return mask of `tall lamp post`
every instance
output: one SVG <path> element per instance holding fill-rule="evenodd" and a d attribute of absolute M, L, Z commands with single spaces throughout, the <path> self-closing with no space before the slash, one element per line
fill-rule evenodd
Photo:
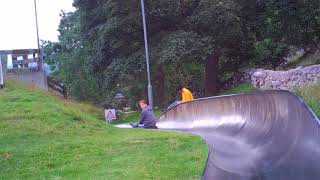
<path fill-rule="evenodd" d="M 37 9 L 37 5 L 36 0 L 34 0 L 35 13 L 36 27 L 37 37 L 37 41 L 38 53 L 39 53 L 38 55 L 39 57 L 41 53 L 40 50 L 40 44 L 39 35 L 38 24 Z M 40 56 L 40 60 L 40 61 L 42 60 Z M 42 66 L 42 62 L 41 62 L 41 66 Z M 42 68 L 44 67 L 40 67 Z"/>
<path fill-rule="evenodd" d="M 145 48 L 145 52 L 147 68 L 148 84 L 148 98 L 149 104 L 152 108 L 153 106 L 153 101 L 152 88 L 150 74 L 149 57 L 148 47 L 147 34 L 146 22 L 145 13 L 144 0 L 141 0 L 141 7 L 143 22 L 144 36 Z"/>
<path fill-rule="evenodd" d="M 34 0 L 35 14 L 36 25 L 37 37 L 38 54 L 38 59 L 40 59 L 40 64 L 42 72 L 43 70 L 44 84 L 44 88 L 47 88 L 47 84 L 46 73 L 44 67 L 43 53 L 41 47 L 40 49 L 40 44 L 38 23 L 37 7 L 37 5 L 36 0 Z"/>

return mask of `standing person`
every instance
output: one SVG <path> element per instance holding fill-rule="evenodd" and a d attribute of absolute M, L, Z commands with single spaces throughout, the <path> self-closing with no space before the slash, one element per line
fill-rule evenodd
<path fill-rule="evenodd" d="M 142 127 L 146 129 L 157 129 L 156 122 L 156 118 L 153 112 L 151 107 L 147 104 L 146 99 L 145 101 L 144 99 L 139 101 L 139 105 L 142 110 L 140 117 L 140 121 L 137 125 L 137 126 Z"/>
<path fill-rule="evenodd" d="M 193 100 L 193 96 L 191 92 L 191 91 L 186 88 L 182 87 L 184 86 L 179 86 L 176 90 L 177 92 L 181 94 L 181 99 L 182 97 L 181 101 L 176 101 L 169 105 L 167 109 L 169 109 L 181 103 L 182 102 L 190 101 Z"/>
<path fill-rule="evenodd" d="M 180 86 L 176 89 L 177 91 L 177 92 L 181 94 L 182 99 L 181 102 L 184 102 L 189 101 L 194 99 L 192 94 L 191 91 L 186 88 L 182 86 Z"/>

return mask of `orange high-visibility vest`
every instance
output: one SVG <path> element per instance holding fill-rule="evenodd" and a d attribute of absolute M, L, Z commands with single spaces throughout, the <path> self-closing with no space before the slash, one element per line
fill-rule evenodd
<path fill-rule="evenodd" d="M 193 100 L 193 95 L 192 94 L 188 89 L 184 88 L 182 90 L 181 96 L 182 94 L 182 102 Z"/>

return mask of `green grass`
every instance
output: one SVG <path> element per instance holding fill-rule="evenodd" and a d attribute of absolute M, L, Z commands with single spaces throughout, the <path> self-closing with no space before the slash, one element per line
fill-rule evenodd
<path fill-rule="evenodd" d="M 200 137 L 171 132 L 163 132 L 155 130 L 131 129 L 118 129 L 100 120 L 103 111 L 87 104 L 66 101 L 39 90 L 12 82 L 8 82 L 6 87 L 0 91 L 0 179 L 128 179 L 199 179 L 205 164 L 207 153 L 207 146 Z M 127 119 L 137 118 L 137 114 L 133 114 Z"/>
<path fill-rule="evenodd" d="M 246 93 L 254 91 L 255 89 L 251 84 L 247 83 L 242 83 L 244 84 L 241 84 L 232 88 L 226 90 L 219 94 L 222 95 L 236 94 L 241 93 Z"/>
<path fill-rule="evenodd" d="M 135 111 L 135 112 L 126 113 L 122 113 L 118 118 L 118 119 L 110 123 L 114 125 L 119 124 L 123 124 L 131 122 L 138 122 L 140 117 L 140 112 Z M 161 111 L 159 110 L 154 110 L 154 113 L 157 118 L 161 113 Z"/>
<path fill-rule="evenodd" d="M 320 116 L 320 83 L 318 84 L 310 85 L 302 88 L 296 89 L 295 92 L 298 95 L 302 97 L 315 113 L 319 118 Z"/>
<path fill-rule="evenodd" d="M 320 64 L 320 53 L 313 53 L 315 54 L 310 54 L 303 56 L 297 58 L 293 60 L 289 63 L 287 65 L 286 69 L 297 68 L 295 67 L 304 66 L 308 66 L 316 64 Z"/>
<path fill-rule="evenodd" d="M 139 120 L 140 112 L 132 112 L 128 113 L 122 113 L 118 118 L 118 119 L 110 123 L 114 125 L 119 124 L 123 124 L 131 122 L 138 122 Z"/>

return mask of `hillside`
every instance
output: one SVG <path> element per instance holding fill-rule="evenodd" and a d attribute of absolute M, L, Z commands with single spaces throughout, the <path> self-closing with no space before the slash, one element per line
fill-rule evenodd
<path fill-rule="evenodd" d="M 89 105 L 74 102 L 66 101 L 42 91 L 27 86 L 9 82 L 6 87 L 0 91 L 0 179 L 198 179 L 203 169 L 207 155 L 206 144 L 198 137 L 183 134 L 150 130 L 132 129 L 118 129 L 98 119 L 101 115 L 101 110 Z"/>
<path fill-rule="evenodd" d="M 320 54 L 317 50 L 317 52 L 312 54 L 298 55 L 292 58 L 292 60 L 286 65 L 285 69 L 289 69 L 296 68 L 302 66 L 307 66 L 316 64 L 320 64 Z"/>

